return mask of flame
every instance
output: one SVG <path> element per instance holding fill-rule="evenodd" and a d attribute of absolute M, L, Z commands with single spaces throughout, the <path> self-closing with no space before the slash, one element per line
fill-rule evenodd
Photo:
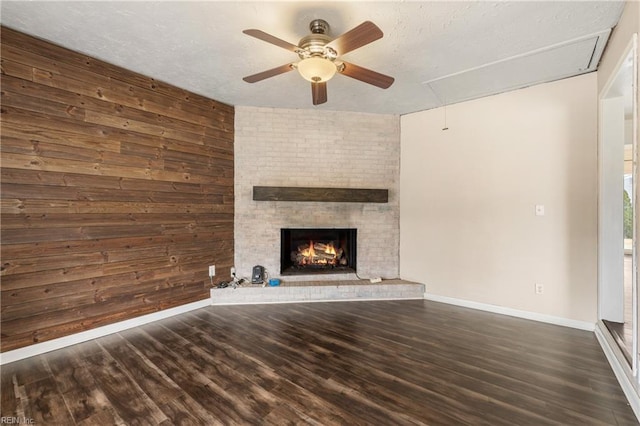
<path fill-rule="evenodd" d="M 323 265 L 332 264 L 336 264 L 338 260 L 337 257 L 337 251 L 332 241 L 326 244 L 321 243 L 317 243 L 320 247 L 324 246 L 323 250 L 315 247 L 314 241 L 310 240 L 308 247 L 303 249 L 299 248 L 299 254 L 303 256 L 299 263 L 303 265 L 310 264 L 319 264 Z M 324 252 L 325 256 L 319 255 Z M 330 255 L 328 259 L 326 255 Z"/>
<path fill-rule="evenodd" d="M 313 245 L 313 241 L 310 241 L 310 243 L 309 248 L 305 249 L 301 251 L 301 254 L 306 257 L 315 257 L 315 251 Z"/>

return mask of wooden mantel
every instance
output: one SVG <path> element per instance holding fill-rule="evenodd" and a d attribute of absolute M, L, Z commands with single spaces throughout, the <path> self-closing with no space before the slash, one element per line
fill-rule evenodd
<path fill-rule="evenodd" d="M 388 189 L 329 188 L 307 187 L 286 187 L 264 186 L 253 186 L 253 201 L 301 201 L 324 202 L 349 202 L 372 203 L 388 203 Z"/>

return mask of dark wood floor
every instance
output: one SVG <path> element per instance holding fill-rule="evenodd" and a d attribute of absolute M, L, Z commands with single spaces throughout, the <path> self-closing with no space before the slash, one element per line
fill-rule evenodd
<path fill-rule="evenodd" d="M 37 425 L 143 425 L 282 424 L 399 425 L 408 424 L 455 425 L 638 424 L 593 333 L 492 314 L 426 301 L 381 301 L 211 307 L 7 365 L 2 367 L 2 416 L 32 417 Z"/>

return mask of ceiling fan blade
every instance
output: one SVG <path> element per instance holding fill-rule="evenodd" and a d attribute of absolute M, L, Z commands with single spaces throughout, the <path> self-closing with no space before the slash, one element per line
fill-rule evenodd
<path fill-rule="evenodd" d="M 312 93 L 313 105 L 318 105 L 327 102 L 327 89 L 326 82 L 312 82 Z"/>
<path fill-rule="evenodd" d="M 281 66 L 268 70 L 252 75 L 243 78 L 243 80 L 249 83 L 254 83 L 259 81 L 291 71 L 293 68 L 292 64 L 286 64 Z"/>
<path fill-rule="evenodd" d="M 291 51 L 296 52 L 301 49 L 296 45 L 294 45 L 288 42 L 271 35 L 260 30 L 254 29 L 247 29 L 242 32 L 246 34 L 264 41 Z"/>
<path fill-rule="evenodd" d="M 383 37 L 382 30 L 373 23 L 369 21 L 366 21 L 349 31 L 343 34 L 334 40 L 327 44 L 327 46 L 335 50 L 338 54 L 340 56 L 372 42 Z"/>
<path fill-rule="evenodd" d="M 338 72 L 344 75 L 381 88 L 386 89 L 392 85 L 394 81 L 394 78 L 356 65 L 350 63 L 344 62 L 344 66 L 338 69 Z"/>

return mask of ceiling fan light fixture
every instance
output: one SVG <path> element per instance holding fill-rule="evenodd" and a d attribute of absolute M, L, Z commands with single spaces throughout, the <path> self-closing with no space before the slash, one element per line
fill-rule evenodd
<path fill-rule="evenodd" d="M 336 73 L 337 69 L 334 63 L 327 59 L 320 57 L 312 57 L 301 60 L 297 65 L 297 69 L 301 76 L 308 81 L 317 83 L 321 82 L 325 82 L 331 79 Z"/>
<path fill-rule="evenodd" d="M 393 78 L 359 66 L 341 60 L 340 56 L 370 43 L 383 37 L 382 31 L 372 22 L 366 21 L 334 39 L 328 35 L 329 26 L 327 22 L 320 19 L 311 21 L 310 28 L 311 34 L 304 36 L 297 45 L 288 42 L 257 29 L 246 29 L 243 33 L 297 54 L 300 60 L 294 63 L 290 63 L 242 78 L 249 83 L 254 83 L 297 69 L 301 76 L 311 83 L 313 105 L 319 105 L 327 102 L 327 83 L 337 72 L 343 75 L 386 90 L 394 82 Z"/>

